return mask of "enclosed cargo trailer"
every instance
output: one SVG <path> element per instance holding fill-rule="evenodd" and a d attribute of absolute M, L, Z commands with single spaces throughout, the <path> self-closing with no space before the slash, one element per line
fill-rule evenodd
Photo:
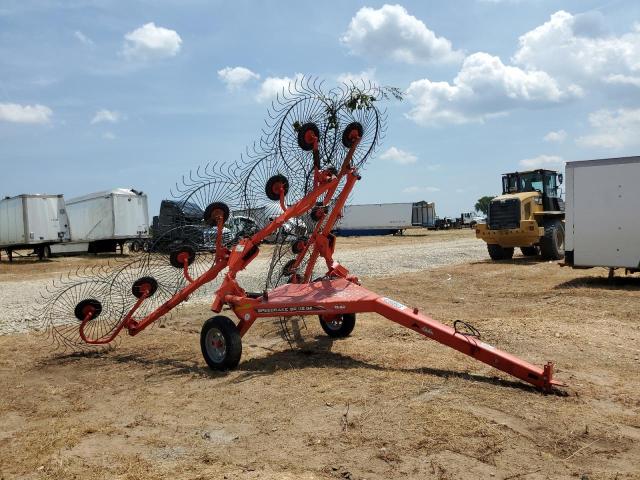
<path fill-rule="evenodd" d="M 147 238 L 149 233 L 149 222 L 147 197 L 144 193 L 131 189 L 118 188 L 107 191 L 97 192 L 67 200 L 66 205 L 70 228 L 71 243 L 54 250 L 54 252 L 65 253 L 86 251 L 90 253 L 109 252 L 116 252 L 116 246 L 120 246 L 121 252 L 125 241 L 136 239 Z"/>
<path fill-rule="evenodd" d="M 69 230 L 63 195 L 33 194 L 23 194 L 13 197 L 8 197 L 0 201 L 0 249 L 6 249 L 10 261 L 14 250 L 33 248 L 35 253 L 42 259 L 50 253 L 50 245 L 69 239 Z"/>
<path fill-rule="evenodd" d="M 343 236 L 356 235 L 381 235 L 401 233 L 406 229 L 432 226 L 435 218 L 435 208 L 434 203 L 423 202 L 409 203 L 368 204 L 358 205 L 347 205 L 344 209 L 341 219 L 336 224 L 336 233 Z"/>
<path fill-rule="evenodd" d="M 640 271 L 640 223 L 638 216 L 640 205 L 640 156 L 569 162 L 566 165 L 566 219 L 565 264 L 578 268 L 593 267 L 606 267 L 611 269 L 624 268 L 630 271 Z"/>

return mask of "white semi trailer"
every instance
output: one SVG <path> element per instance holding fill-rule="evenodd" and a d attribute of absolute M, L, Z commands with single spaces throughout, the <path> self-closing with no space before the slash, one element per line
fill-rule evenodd
<path fill-rule="evenodd" d="M 616 268 L 623 268 L 630 272 L 640 271 L 640 221 L 638 215 L 640 208 L 640 156 L 571 162 L 566 163 L 566 213 L 565 264 L 575 268 L 598 267 L 609 267 L 611 276 Z"/>
<path fill-rule="evenodd" d="M 69 230 L 63 195 L 31 194 L 23 194 L 0 200 L 0 249 L 5 249 L 11 262 L 14 250 L 31 249 L 42 259 L 50 254 L 52 245 L 69 239 Z"/>
<path fill-rule="evenodd" d="M 435 219 L 435 204 L 422 201 L 414 203 L 395 203 L 377 204 L 347 205 L 344 209 L 342 216 L 336 224 L 335 232 L 339 235 L 345 236 L 354 235 L 383 235 L 401 233 L 407 229 L 433 226 Z"/>
<path fill-rule="evenodd" d="M 132 189 L 116 188 L 111 190 L 92 193 L 65 201 L 70 229 L 70 242 L 57 245 L 52 248 L 52 252 L 60 254 L 90 252 L 88 253 L 115 252 L 118 245 L 122 251 L 124 243 L 130 240 L 148 238 L 149 232 L 149 221 L 147 195 Z"/>

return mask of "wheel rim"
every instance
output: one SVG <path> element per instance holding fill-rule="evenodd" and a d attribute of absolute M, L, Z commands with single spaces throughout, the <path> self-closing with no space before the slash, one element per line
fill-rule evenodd
<path fill-rule="evenodd" d="M 216 363 L 221 363 L 224 359 L 226 355 L 226 342 L 224 337 L 222 333 L 219 329 L 213 328 L 207 332 L 206 339 L 206 350 L 209 357 Z"/>
<path fill-rule="evenodd" d="M 342 326 L 343 322 L 342 317 L 338 316 L 327 320 L 324 320 L 325 325 L 331 330 L 335 330 L 335 331 L 339 330 Z"/>

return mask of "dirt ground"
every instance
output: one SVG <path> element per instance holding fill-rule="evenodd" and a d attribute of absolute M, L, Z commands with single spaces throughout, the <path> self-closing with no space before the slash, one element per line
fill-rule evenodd
<path fill-rule="evenodd" d="M 556 361 L 558 379 L 568 383 L 562 394 L 544 395 L 491 368 L 374 315 L 360 315 L 351 337 L 331 342 L 312 316 L 288 326 L 300 338 L 293 348 L 280 336 L 278 323 L 259 320 L 243 340 L 243 358 L 237 370 L 223 375 L 207 370 L 199 350 L 200 325 L 211 314 L 204 305 L 188 305 L 179 310 L 165 328 L 153 328 L 133 338 L 125 337 L 116 349 L 101 354 L 77 355 L 52 352 L 36 333 L 0 336 L 0 479 L 150 479 L 381 479 L 396 478 L 473 479 L 540 479 L 547 478 L 612 479 L 640 478 L 640 277 L 630 277 L 607 282 L 605 270 L 573 270 L 519 257 L 506 263 L 475 262 L 384 278 L 363 278 L 364 286 L 420 309 L 446 324 L 460 318 L 477 326 L 486 342 L 537 364 Z M 359 249 L 372 239 L 344 241 Z M 44 275 L 51 266 L 28 269 L 34 275 Z M 426 237 L 406 238 L 400 241 L 429 241 Z M 3 266 L 0 275 L 12 275 Z"/>

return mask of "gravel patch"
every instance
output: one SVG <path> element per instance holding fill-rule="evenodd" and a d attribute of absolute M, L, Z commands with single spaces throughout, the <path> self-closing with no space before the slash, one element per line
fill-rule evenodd
<path fill-rule="evenodd" d="M 339 249 L 334 258 L 348 268 L 352 274 L 361 277 L 373 277 L 388 276 L 487 259 L 485 243 L 474 239 L 457 239 L 438 242 L 392 245 L 384 245 L 377 247 Z M 33 320 L 37 314 L 38 300 L 54 278 L 59 278 L 57 273 L 48 278 L 25 281 L 8 281 L 0 283 L 0 335 L 25 331 L 33 326 Z M 256 259 L 247 270 L 238 276 L 240 283 L 249 290 L 265 278 L 264 273 L 269 266 L 270 259 L 265 257 Z M 218 282 L 214 282 L 201 291 L 192 301 L 211 302 L 211 294 L 217 289 Z"/>
<path fill-rule="evenodd" d="M 334 258 L 348 268 L 351 274 L 361 277 L 371 277 L 388 276 L 481 260 L 488 258 L 485 243 L 476 239 L 461 239 L 440 242 L 420 243 L 405 245 L 387 245 L 359 250 L 338 250 Z"/>

